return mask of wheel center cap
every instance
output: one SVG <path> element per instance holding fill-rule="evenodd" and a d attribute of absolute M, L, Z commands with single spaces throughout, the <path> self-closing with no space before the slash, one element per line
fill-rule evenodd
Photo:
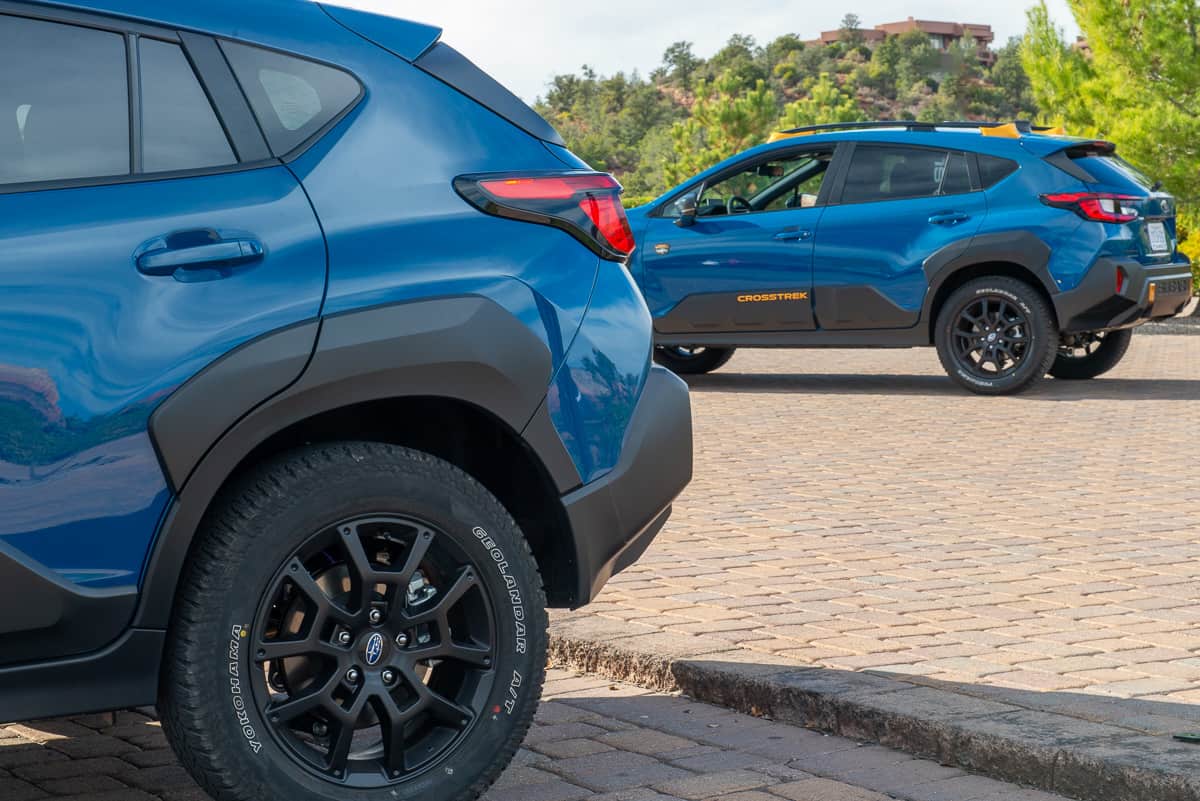
<path fill-rule="evenodd" d="M 365 664 L 369 667 L 373 667 L 379 664 L 383 658 L 385 649 L 385 639 L 380 632 L 373 632 L 365 641 L 362 647 L 362 653 Z"/>
<path fill-rule="evenodd" d="M 988 335 L 988 341 L 990 342 L 994 342 L 997 340 L 998 336 L 997 334 L 993 332 Z"/>

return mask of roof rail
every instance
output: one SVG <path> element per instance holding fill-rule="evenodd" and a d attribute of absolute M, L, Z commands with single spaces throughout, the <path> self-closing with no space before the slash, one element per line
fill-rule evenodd
<path fill-rule="evenodd" d="M 799 127 L 779 132 L 772 135 L 769 141 L 774 142 L 784 139 L 829 132 L 884 129 L 926 132 L 931 132 L 941 129 L 979 130 L 983 135 L 1010 138 L 1018 138 L 1022 135 L 1034 134 L 1065 135 L 1065 131 L 1061 127 L 1035 126 L 1028 120 L 1018 120 L 1008 123 L 989 121 L 958 121 L 924 122 L 909 120 L 884 120 L 880 121 L 832 123 Z"/>

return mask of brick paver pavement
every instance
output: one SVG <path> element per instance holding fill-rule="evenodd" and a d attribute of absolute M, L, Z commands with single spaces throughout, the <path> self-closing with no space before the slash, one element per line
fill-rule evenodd
<path fill-rule="evenodd" d="M 891 798 L 919 801 L 1065 801 L 1057 796 L 1004 784 L 884 749 L 746 716 L 679 698 L 555 670 L 550 676 L 543 704 L 524 748 L 487 796 L 486 801 L 767 801 L 886 801 Z M 145 713 L 125 712 L 116 716 L 98 715 L 0 728 L 0 798 L 4 801 L 203 801 L 207 798 L 176 763 L 155 720 Z"/>
<path fill-rule="evenodd" d="M 1119 370 L 1098 381 L 1071 383 L 1048 380 L 1029 395 L 986 399 L 965 393 L 946 379 L 933 351 L 741 351 L 717 374 L 691 379 L 697 449 L 695 477 L 666 529 L 640 563 L 613 581 L 592 608 L 556 615 L 559 628 L 590 624 L 617 642 L 661 641 L 676 655 L 719 659 L 722 651 L 744 649 L 787 662 L 846 670 L 869 670 L 1004 691 L 1066 692 L 1063 703 L 1129 719 L 1135 712 L 1109 699 L 1143 699 L 1135 711 L 1147 732 L 1199 727 L 1200 692 L 1200 336 L 1140 336 Z"/>

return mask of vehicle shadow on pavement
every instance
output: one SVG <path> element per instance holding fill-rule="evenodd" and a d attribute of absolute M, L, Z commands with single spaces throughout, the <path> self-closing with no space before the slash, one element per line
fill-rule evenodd
<path fill-rule="evenodd" d="M 728 373 L 684 377 L 693 392 L 741 392 L 755 394 L 793 394 L 896 395 L 938 397 L 975 397 L 945 376 L 871 374 L 814 374 Z M 1200 380 L 1178 379 L 1145 379 L 1100 378 L 1096 380 L 1077 382 L 1048 379 L 1024 394 L 1011 398 L 1057 401 L 1101 400 L 1130 401 L 1165 400 L 1190 400 L 1200 397 Z"/>

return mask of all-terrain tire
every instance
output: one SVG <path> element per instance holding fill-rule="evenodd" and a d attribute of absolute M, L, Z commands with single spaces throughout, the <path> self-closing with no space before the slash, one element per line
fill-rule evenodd
<path fill-rule="evenodd" d="M 1086 355 L 1071 355 L 1069 351 L 1060 350 L 1049 371 L 1050 376 L 1060 380 L 1089 380 L 1100 376 L 1114 369 L 1125 356 L 1130 346 L 1134 329 L 1123 329 L 1095 335 L 1100 340 L 1097 348 Z"/>
<path fill-rule="evenodd" d="M 934 340 L 941 363 L 950 377 L 964 388 L 981 395 L 1010 395 L 1029 390 L 1046 375 L 1057 353 L 1059 333 L 1053 312 L 1043 295 L 1030 284 L 1014 278 L 997 276 L 975 279 L 956 290 L 944 303 L 937 319 Z M 997 340 L 987 341 L 994 333 L 1020 356 L 1009 366 L 989 372 L 976 364 L 963 351 L 966 342 L 988 346 Z M 995 309 L 991 323 L 977 325 L 968 322 L 972 314 L 978 315 L 981 309 L 985 316 Z M 963 338 L 974 335 L 975 327 L 980 331 L 977 341 Z"/>
<path fill-rule="evenodd" d="M 684 348 L 664 346 L 659 346 L 654 349 L 654 361 L 679 375 L 694 375 L 712 372 L 727 363 L 735 353 L 736 348 Z"/>
<path fill-rule="evenodd" d="M 548 625 L 542 581 L 527 542 L 510 514 L 480 483 L 447 462 L 418 451 L 380 443 L 346 442 L 314 445 L 284 454 L 252 470 L 219 498 L 196 538 L 177 594 L 161 680 L 159 707 L 166 733 L 184 766 L 215 800 L 230 801 L 471 801 L 486 791 L 512 759 L 532 722 L 544 680 Z M 251 651 L 268 635 L 252 630 L 279 577 L 295 570 L 297 549 L 323 528 L 349 535 L 348 519 L 393 513 L 428 522 L 466 564 L 458 575 L 473 582 L 469 598 L 493 611 L 493 657 L 485 661 L 495 680 L 476 685 L 487 701 L 442 754 L 417 773 L 394 780 L 383 770 L 382 786 L 351 787 L 302 766 L 279 728 L 267 720 L 255 686 L 270 698 L 272 691 Z M 363 652 L 371 660 L 373 642 Z"/>

